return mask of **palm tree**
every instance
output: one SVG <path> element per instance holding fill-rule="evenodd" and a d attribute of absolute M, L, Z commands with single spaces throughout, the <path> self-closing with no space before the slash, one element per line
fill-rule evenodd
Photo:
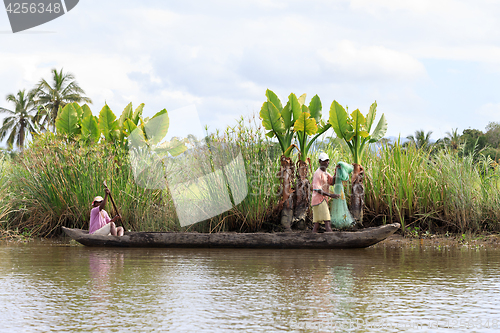
<path fill-rule="evenodd" d="M 85 93 L 83 89 L 77 83 L 73 74 L 67 72 L 63 74 L 63 68 L 59 72 L 55 69 L 52 69 L 52 84 L 50 84 L 44 79 L 41 80 L 36 88 L 37 104 L 43 105 L 47 111 L 44 117 L 43 114 L 39 114 L 37 118 L 44 118 L 41 122 L 41 125 L 51 125 L 55 130 L 55 121 L 60 107 L 64 107 L 66 104 L 74 102 L 82 102 L 93 103 L 90 98 L 83 96 Z"/>
<path fill-rule="evenodd" d="M 22 150 L 23 150 L 26 137 L 30 134 L 37 131 L 34 124 L 34 114 L 37 110 L 35 100 L 34 102 L 35 90 L 31 90 L 27 94 L 25 90 L 20 90 L 16 96 L 12 94 L 7 95 L 6 100 L 15 104 L 14 110 L 10 110 L 0 107 L 0 113 L 5 113 L 9 115 L 3 120 L 2 126 L 0 129 L 0 140 L 2 140 L 8 135 L 7 143 L 10 148 L 12 148 L 14 143 Z"/>
<path fill-rule="evenodd" d="M 431 147 L 430 137 L 432 133 L 432 130 L 427 133 L 424 132 L 424 130 L 417 130 L 416 132 L 415 130 L 415 135 L 410 135 L 406 137 L 406 138 L 410 141 L 405 144 L 413 144 L 419 149 L 427 149 Z"/>
<path fill-rule="evenodd" d="M 450 146 L 452 150 L 457 150 L 461 142 L 461 136 L 458 132 L 458 128 L 454 129 L 453 128 L 451 132 L 446 132 L 445 142 Z"/>

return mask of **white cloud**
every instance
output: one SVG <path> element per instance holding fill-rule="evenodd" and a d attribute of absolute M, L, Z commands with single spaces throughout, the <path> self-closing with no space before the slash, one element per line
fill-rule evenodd
<path fill-rule="evenodd" d="M 325 67 L 330 71 L 336 74 L 357 79 L 374 80 L 384 81 L 387 80 L 412 80 L 423 77 L 427 74 L 425 68 L 418 60 L 407 54 L 386 48 L 382 46 L 356 46 L 352 41 L 342 41 L 333 49 L 319 49 L 318 53 L 325 63 Z"/>

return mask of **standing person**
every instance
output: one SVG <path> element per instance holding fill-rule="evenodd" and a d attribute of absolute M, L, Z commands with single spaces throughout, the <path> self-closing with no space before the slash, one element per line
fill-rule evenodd
<path fill-rule="evenodd" d="M 319 162 L 320 166 L 314 174 L 312 184 L 313 190 L 311 202 L 313 213 L 313 220 L 314 226 L 312 232 L 317 234 L 320 224 L 324 224 L 326 232 L 332 232 L 330 217 L 330 212 L 328 206 L 328 202 L 329 198 L 338 198 L 340 195 L 330 193 L 330 185 L 333 185 L 333 177 L 326 170 L 329 165 L 329 156 L 325 153 L 321 153 L 319 156 Z"/>
<path fill-rule="evenodd" d="M 343 162 L 338 162 L 335 170 L 334 179 L 333 193 L 339 195 L 339 197 L 332 200 L 331 205 L 331 214 L 330 219 L 331 223 L 335 228 L 340 229 L 346 229 L 354 225 L 355 221 L 350 212 L 348 208 L 345 196 L 344 191 L 343 181 L 349 180 L 349 176 L 352 172 L 354 168 L 353 165 Z"/>
<path fill-rule="evenodd" d="M 114 221 L 121 219 L 121 215 L 116 215 L 112 220 L 104 209 L 110 191 L 106 187 L 105 192 L 105 197 L 103 198 L 100 196 L 95 197 L 92 203 L 93 207 L 90 214 L 89 230 L 89 234 L 104 235 L 123 236 L 124 232 L 123 227 L 116 227 Z"/>

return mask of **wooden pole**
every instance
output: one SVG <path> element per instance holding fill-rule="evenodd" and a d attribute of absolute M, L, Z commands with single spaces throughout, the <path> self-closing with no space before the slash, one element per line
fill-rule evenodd
<path fill-rule="evenodd" d="M 116 214 L 122 216 L 119 213 L 115 203 L 112 197 L 111 193 L 110 191 L 109 196 L 111 201 L 114 209 L 116 213 Z M 105 188 L 109 190 L 109 188 L 107 186 L 106 181 L 103 182 Z M 120 218 L 122 224 L 125 230 L 125 227 L 124 222 L 122 218 Z"/>

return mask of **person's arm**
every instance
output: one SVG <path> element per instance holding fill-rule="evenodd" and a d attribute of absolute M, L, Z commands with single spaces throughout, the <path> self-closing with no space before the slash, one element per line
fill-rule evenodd
<path fill-rule="evenodd" d="M 99 207 L 99 209 L 100 211 L 104 209 L 107 202 L 108 195 L 110 192 L 110 190 L 106 188 L 105 191 L 105 196 Z"/>
<path fill-rule="evenodd" d="M 117 215 L 109 222 L 115 222 L 116 220 L 121 219 L 121 215 Z"/>
<path fill-rule="evenodd" d="M 335 194 L 326 192 L 321 189 L 315 189 L 313 190 L 319 193 L 319 194 L 333 198 L 339 198 L 340 196 L 339 194 Z"/>

